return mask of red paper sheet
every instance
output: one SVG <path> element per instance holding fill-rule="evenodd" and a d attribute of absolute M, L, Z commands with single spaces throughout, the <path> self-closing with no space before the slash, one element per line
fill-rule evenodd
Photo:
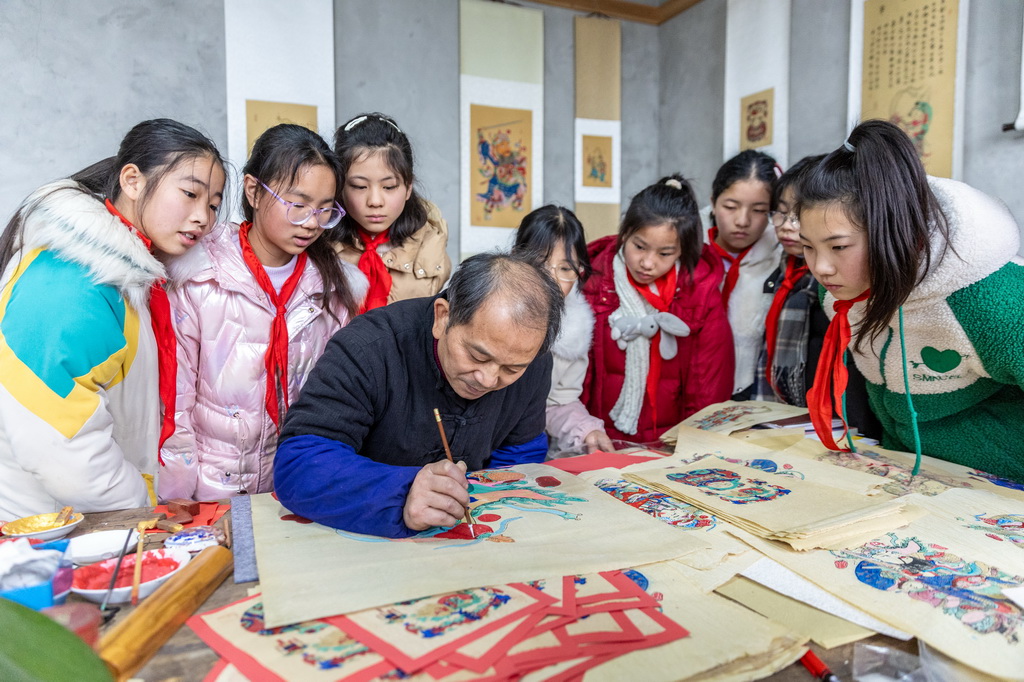
<path fill-rule="evenodd" d="M 230 509 L 230 505 L 213 502 L 200 502 L 200 513 L 194 517 L 191 523 L 182 524 L 184 528 L 191 528 L 197 526 L 205 526 L 214 524 Z M 166 505 L 158 505 L 154 510 L 154 514 L 166 514 L 171 516 Z M 159 529 L 149 529 L 146 533 L 157 533 L 166 532 Z"/>

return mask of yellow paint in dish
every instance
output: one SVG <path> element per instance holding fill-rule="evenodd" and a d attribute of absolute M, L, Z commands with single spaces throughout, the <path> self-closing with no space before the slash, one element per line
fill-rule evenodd
<path fill-rule="evenodd" d="M 7 523 L 0 529 L 4 535 L 21 535 L 40 532 L 55 529 L 59 527 L 55 522 L 59 513 L 55 512 L 24 517 Z M 75 512 L 64 525 L 74 525 L 84 519 L 84 514 Z"/>

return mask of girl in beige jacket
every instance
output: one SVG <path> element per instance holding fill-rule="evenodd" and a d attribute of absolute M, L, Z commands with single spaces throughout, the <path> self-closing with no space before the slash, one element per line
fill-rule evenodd
<path fill-rule="evenodd" d="M 448 235 L 446 223 L 436 206 L 418 196 L 414 190 L 413 157 L 409 139 L 391 118 L 378 113 L 358 115 L 337 130 L 334 149 L 341 161 L 344 178 L 341 194 L 341 202 L 347 213 L 339 226 L 341 239 L 337 248 L 342 258 L 356 265 L 368 278 L 370 287 L 361 312 L 404 299 L 436 295 L 440 291 L 451 273 L 451 263 L 446 251 Z"/>

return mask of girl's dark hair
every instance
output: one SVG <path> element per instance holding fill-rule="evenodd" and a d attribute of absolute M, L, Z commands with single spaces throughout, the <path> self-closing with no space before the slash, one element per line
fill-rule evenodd
<path fill-rule="evenodd" d="M 828 155 L 810 171 L 801 186 L 798 215 L 806 209 L 827 204 L 837 204 L 849 220 L 866 231 L 868 243 L 868 266 L 872 292 L 866 304 L 865 316 L 858 330 L 857 350 L 865 337 L 873 339 L 884 332 L 890 320 L 931 267 L 932 257 L 942 259 L 948 246 L 949 232 L 947 220 L 928 184 L 927 176 L 909 137 L 897 125 L 881 120 L 871 120 L 860 123 L 850 134 L 846 143 Z M 938 254 L 931 254 L 928 240 L 935 229 L 944 237 L 944 245 Z"/>
<path fill-rule="evenodd" d="M 669 223 L 677 233 L 681 248 L 680 263 L 691 276 L 700 259 L 702 251 L 701 222 L 696 198 L 691 184 L 678 173 L 664 178 L 640 191 L 631 201 L 618 232 L 617 247 L 621 249 L 625 242 L 642 228 Z"/>
<path fill-rule="evenodd" d="M 69 178 L 83 186 L 85 190 L 100 197 L 116 202 L 121 193 L 120 172 L 128 163 L 137 166 L 147 182 L 138 202 L 139 213 L 164 177 L 182 164 L 203 157 L 209 158 L 219 164 L 226 177 L 225 162 L 213 141 L 192 127 L 170 119 L 162 118 L 138 122 L 122 139 L 116 156 L 109 157 L 75 173 Z M 9 222 L 0 240 L 0 272 L 2 272 L 20 245 L 24 221 L 33 208 L 23 204 Z"/>
<path fill-rule="evenodd" d="M 719 196 L 736 182 L 748 180 L 758 180 L 767 184 L 770 195 L 776 181 L 782 173 L 781 168 L 771 156 L 756 150 L 745 150 L 723 163 L 717 172 L 712 185 L 712 193 L 711 202 L 713 206 Z M 710 216 L 712 225 L 717 225 L 712 207 Z"/>
<path fill-rule="evenodd" d="M 526 257 L 539 264 L 545 262 L 556 245 L 561 243 L 565 249 L 566 260 L 578 277 L 581 288 L 592 273 L 592 269 L 587 252 L 584 228 L 574 213 L 566 208 L 550 204 L 530 212 L 522 221 L 515 235 L 512 252 Z"/>
<path fill-rule="evenodd" d="M 783 194 L 787 189 L 792 189 L 798 203 L 800 199 L 800 187 L 802 182 L 818 163 L 825 158 L 825 154 L 804 157 L 790 167 L 775 183 L 771 195 L 770 210 L 777 211 Z M 790 211 L 794 210 L 795 206 L 790 206 Z"/>
<path fill-rule="evenodd" d="M 294 186 L 300 171 L 308 166 L 326 166 L 334 176 L 336 184 L 336 195 L 342 176 L 339 161 L 327 144 L 318 134 L 302 126 L 291 124 L 280 124 L 267 130 L 256 140 L 249 158 L 243 169 L 243 174 L 251 176 L 268 185 L 279 183 L 286 187 Z M 338 241 L 337 227 L 325 231 L 305 250 L 324 282 L 324 308 L 337 320 L 334 307 L 339 304 L 347 311 L 350 317 L 356 313 L 357 306 L 333 243 Z M 242 196 L 242 210 L 246 220 L 253 220 L 254 209 L 243 191 Z M 258 183 L 256 193 L 266 194 L 266 190 Z"/>
<path fill-rule="evenodd" d="M 405 185 L 413 190 L 402 212 L 389 229 L 388 244 L 398 247 L 425 224 L 428 210 L 414 189 L 413 154 L 409 139 L 392 118 L 380 113 L 366 113 L 355 117 L 339 128 L 335 134 L 334 149 L 341 163 L 342 179 L 344 183 L 352 164 L 364 156 L 380 153 L 387 167 L 399 176 Z M 360 242 L 357 231 L 360 226 L 351 216 L 346 215 L 338 226 L 342 240 L 356 246 Z M 343 185 L 339 184 L 338 195 L 342 196 Z"/>

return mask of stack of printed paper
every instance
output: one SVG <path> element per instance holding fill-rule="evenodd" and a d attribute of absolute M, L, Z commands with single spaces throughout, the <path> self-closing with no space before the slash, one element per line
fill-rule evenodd
<path fill-rule="evenodd" d="M 612 572 L 471 589 L 284 627 L 266 628 L 260 595 L 193 618 L 189 624 L 214 649 L 249 679 L 397 679 L 421 673 L 425 679 L 456 678 L 517 679 L 528 673 L 543 670 L 571 677 L 624 654 L 686 638 L 689 632 L 661 611 L 660 601 L 640 587 L 643 575 Z"/>
<path fill-rule="evenodd" d="M 760 537 L 785 542 L 798 550 L 818 548 L 837 549 L 858 545 L 885 532 L 898 528 L 923 515 L 923 511 L 899 499 L 876 499 L 831 486 L 790 477 L 767 475 L 762 470 L 720 460 L 708 459 L 673 468 L 648 469 L 624 474 L 627 479 L 665 493 L 714 514 L 720 519 Z"/>

